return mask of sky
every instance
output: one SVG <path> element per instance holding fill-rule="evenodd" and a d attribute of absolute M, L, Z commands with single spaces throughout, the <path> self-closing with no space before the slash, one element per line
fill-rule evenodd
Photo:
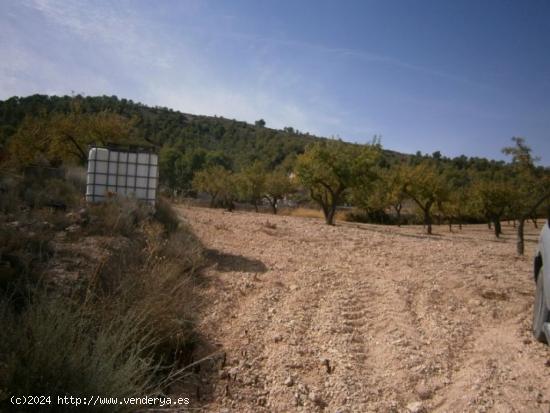
<path fill-rule="evenodd" d="M 385 148 L 408 153 L 441 151 L 445 156 L 469 155 L 506 160 L 500 149 L 511 144 L 511 136 L 523 136 L 544 165 L 550 165 L 550 2 L 546 0 L 426 0 L 329 1 L 257 0 L 211 1 L 207 0 L 137 1 L 0 0 L 0 99 L 35 94 L 57 94 L 114 95 L 151 105 L 168 107 L 188 113 L 222 116 L 252 122 L 261 118 L 272 128 L 291 126 L 303 132 L 355 142 L 368 142 L 378 134 Z"/>

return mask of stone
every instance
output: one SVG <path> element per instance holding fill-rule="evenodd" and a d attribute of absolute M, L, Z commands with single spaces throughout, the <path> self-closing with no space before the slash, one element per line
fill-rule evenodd
<path fill-rule="evenodd" d="M 308 396 L 309 400 L 316 404 L 317 405 L 323 405 L 323 400 L 318 392 L 311 391 Z"/>
<path fill-rule="evenodd" d="M 427 386 L 423 384 L 420 384 L 416 386 L 415 390 L 418 396 L 421 400 L 426 400 L 432 397 L 432 390 Z"/>
<path fill-rule="evenodd" d="M 19 228 L 23 225 L 18 221 L 12 221 L 14 222 L 10 222 L 6 225 L 10 227 L 11 227 L 15 229 Z"/>
<path fill-rule="evenodd" d="M 406 407 L 408 412 L 411 413 L 422 413 L 424 410 L 422 403 L 418 401 L 414 402 L 408 403 Z"/>
<path fill-rule="evenodd" d="M 290 387 L 294 385 L 294 379 L 290 376 L 288 376 L 284 382 L 285 386 Z"/>

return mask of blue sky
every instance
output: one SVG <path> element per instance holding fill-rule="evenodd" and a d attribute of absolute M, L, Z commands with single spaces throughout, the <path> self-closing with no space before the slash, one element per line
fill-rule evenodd
<path fill-rule="evenodd" d="M 279 128 L 289 126 L 323 136 L 338 136 L 348 141 L 365 142 L 381 134 L 383 147 L 408 153 L 440 151 L 447 156 L 466 155 L 505 159 L 499 150 L 510 143 L 511 136 L 524 136 L 545 165 L 550 165 L 550 2 L 545 0 L 421 1 L 261 1 L 132 1 L 0 0 L 0 99 L 37 93 L 56 94 L 116 95 L 152 105 L 166 106 L 189 113 L 219 115 L 251 122 L 263 117 L 269 126 Z"/>

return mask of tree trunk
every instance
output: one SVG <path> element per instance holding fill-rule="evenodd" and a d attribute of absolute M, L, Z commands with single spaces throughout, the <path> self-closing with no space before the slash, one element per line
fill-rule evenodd
<path fill-rule="evenodd" d="M 329 206 L 326 208 L 324 208 L 324 212 L 326 224 L 330 225 L 334 225 L 334 219 L 336 210 L 336 206 L 335 205 L 333 206 Z"/>
<path fill-rule="evenodd" d="M 211 195 L 210 204 L 210 208 L 214 208 L 216 204 L 216 196 Z"/>
<path fill-rule="evenodd" d="M 516 221 L 515 218 L 512 222 L 514 228 L 516 228 Z"/>
<path fill-rule="evenodd" d="M 517 233 L 517 251 L 518 255 L 523 255 L 524 253 L 524 220 L 525 219 L 521 218 L 518 220 Z"/>
<path fill-rule="evenodd" d="M 463 222 L 459 221 L 459 230 L 462 230 L 462 223 Z"/>
<path fill-rule="evenodd" d="M 255 209 L 255 212 L 257 213 L 259 212 L 258 208 L 258 205 L 257 200 L 254 200 L 253 204 Z"/>
<path fill-rule="evenodd" d="M 494 225 L 494 229 L 495 235 L 498 239 L 499 237 L 502 233 L 500 220 L 498 219 L 494 219 L 493 221 Z"/>
<path fill-rule="evenodd" d="M 452 218 L 449 218 L 448 223 L 449 228 L 449 232 L 453 233 L 452 232 Z"/>
<path fill-rule="evenodd" d="M 395 207 L 397 218 L 397 224 L 399 228 L 401 225 L 401 206 L 397 207 Z"/>
<path fill-rule="evenodd" d="M 487 226 L 488 224 L 488 229 L 491 230 L 492 228 L 492 226 L 491 221 L 488 221 Z"/>
<path fill-rule="evenodd" d="M 275 201 L 270 203 L 271 205 L 273 214 L 277 215 L 277 201 Z"/>
<path fill-rule="evenodd" d="M 532 222 L 533 222 L 535 228 L 538 229 L 538 223 L 536 218 L 532 218 Z"/>
<path fill-rule="evenodd" d="M 432 234 L 432 218 L 430 213 L 428 209 L 425 209 L 424 212 L 424 222 L 426 229 L 427 234 L 430 235 Z"/>

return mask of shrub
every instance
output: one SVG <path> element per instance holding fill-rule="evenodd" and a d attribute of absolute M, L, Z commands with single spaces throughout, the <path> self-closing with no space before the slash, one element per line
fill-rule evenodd
<path fill-rule="evenodd" d="M 84 194 L 86 192 L 87 178 L 87 171 L 85 168 L 78 166 L 71 166 L 66 169 L 65 178 L 80 194 Z"/>
<path fill-rule="evenodd" d="M 28 205 L 35 208 L 52 207 L 63 209 L 66 209 L 77 205 L 82 195 L 71 183 L 62 179 L 53 178 L 55 179 L 49 179 L 42 183 L 37 183 L 36 185 L 25 187 L 23 196 Z"/>
<path fill-rule="evenodd" d="M 0 224 L 0 327 L 3 337 L 0 341 L 0 411 L 7 408 L 11 394 L 92 395 L 120 397 L 145 395 L 160 391 L 188 373 L 182 367 L 189 363 L 196 340 L 194 325 L 198 296 L 195 292 L 197 270 L 203 265 L 202 246 L 187 226 L 176 224 L 177 216 L 168 204 L 162 206 L 162 212 L 154 220 L 149 208 L 133 199 L 113 198 L 107 202 L 89 207 L 87 233 L 115 236 L 109 264 L 90 274 L 83 288 L 80 281 L 62 290 L 50 284 L 31 281 L 21 274 L 37 274 L 52 253 L 50 241 L 55 233 L 52 217 L 70 215 L 43 210 L 36 210 L 21 216 L 21 223 Z M 63 406 L 54 405 L 50 411 L 62 410 Z M 105 411 L 113 411 L 113 406 L 106 406 Z M 125 410 L 125 406 L 116 406 L 120 410 Z"/>
<path fill-rule="evenodd" d="M 61 395 L 71 395 L 85 397 L 92 395 L 124 397 L 145 394 L 153 389 L 159 368 L 148 355 L 154 342 L 153 335 L 144 334 L 140 327 L 141 320 L 128 314 L 110 314 L 109 320 L 99 317 L 97 309 L 73 302 L 69 298 L 54 297 L 39 293 L 21 314 L 16 314 L 5 299 L 0 304 L 0 324 L 4 337 L 0 346 L 3 369 L 0 378 L 0 388 L 6 399 L 11 395 L 46 394 L 54 396 Z M 55 402 L 50 406 L 41 406 L 43 411 L 73 411 L 75 406 L 58 406 Z M 113 411 L 113 406 L 98 406 L 97 411 Z M 0 400 L 0 404 L 8 408 L 9 400 Z M 118 410 L 129 410 L 121 406 L 117 406 Z"/>
<path fill-rule="evenodd" d="M 172 207 L 169 201 L 162 197 L 157 200 L 155 214 L 155 218 L 160 222 L 168 233 L 175 231 L 178 227 L 180 223 L 180 219 L 175 211 Z"/>
<path fill-rule="evenodd" d="M 21 208 L 22 204 L 21 200 L 19 196 L 20 185 L 18 181 L 15 177 L 6 175 L 0 175 L 0 212 L 5 214 L 18 212 Z"/>
<path fill-rule="evenodd" d="M 197 280 L 196 274 L 203 262 L 202 247 L 194 235 L 184 226 L 166 238 L 158 236 L 159 229 L 155 229 L 155 225 L 148 224 L 145 232 L 147 236 L 147 254 L 145 267 L 138 271 L 126 271 L 115 287 L 106 293 L 100 291 L 98 299 L 100 307 L 110 308 L 115 313 L 141 315 L 143 334 L 151 334 L 155 340 L 154 353 L 157 361 L 170 365 L 180 364 L 188 359 L 188 351 L 193 342 L 193 322 L 195 318 L 197 300 L 194 289 Z"/>
<path fill-rule="evenodd" d="M 89 207 L 90 219 L 90 223 L 88 227 L 88 233 L 95 235 L 122 235 L 128 237 L 132 236 L 138 228 L 138 224 L 150 215 L 151 211 L 150 207 L 140 202 L 136 198 L 118 197 L 115 196 L 104 202 L 98 203 Z"/>
<path fill-rule="evenodd" d="M 20 296 L 25 295 L 25 291 L 29 285 L 34 285 L 38 280 L 40 266 L 52 256 L 53 252 L 51 244 L 52 234 L 46 231 L 36 232 L 21 230 L 7 224 L 0 225 L 0 293 Z"/>

